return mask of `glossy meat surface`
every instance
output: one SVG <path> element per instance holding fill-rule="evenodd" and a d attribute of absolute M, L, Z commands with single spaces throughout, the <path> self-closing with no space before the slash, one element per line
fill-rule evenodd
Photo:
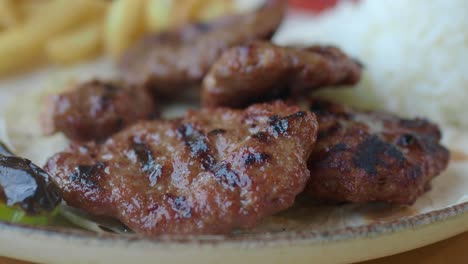
<path fill-rule="evenodd" d="M 226 233 L 236 228 L 246 228 L 255 226 L 265 217 L 290 207 L 293 203 L 296 195 L 303 191 L 309 176 L 307 168 L 307 159 L 315 142 L 317 127 L 315 116 L 311 113 L 302 111 L 296 106 L 289 107 L 280 102 L 254 105 L 245 110 L 234 110 L 225 108 L 207 109 L 188 113 L 184 118 L 168 121 L 150 121 L 138 123 L 113 136 L 101 145 L 90 144 L 73 146 L 51 158 L 45 168 L 55 179 L 62 191 L 64 199 L 68 204 L 94 214 L 115 217 L 137 232 L 145 235 Z"/>
<path fill-rule="evenodd" d="M 146 89 L 138 87 L 129 87 L 121 83 L 94 80 L 78 84 L 74 89 L 49 97 L 47 103 L 47 110 L 43 116 L 43 126 L 46 133 L 63 132 L 69 139 L 77 141 L 102 140 L 117 132 L 127 126 L 134 123 L 139 120 L 151 119 L 157 116 L 157 109 L 154 101 L 150 94 Z"/>
<path fill-rule="evenodd" d="M 424 119 L 403 119 L 387 113 L 358 111 L 327 101 L 313 98 L 309 103 L 309 109 L 316 114 L 319 122 L 319 129 L 317 143 L 309 159 L 308 164 L 311 175 L 306 191 L 313 199 L 329 202 L 353 202 L 360 203 L 377 201 L 398 204 L 412 204 L 422 194 L 430 188 L 430 181 L 447 167 L 449 160 L 449 152 L 440 144 L 441 134 L 437 126 Z"/>
<path fill-rule="evenodd" d="M 204 79 L 202 89 L 202 105 L 209 106 L 243 107 L 254 102 L 269 100 L 276 98 L 289 96 L 296 97 L 307 94 L 316 89 L 330 86 L 355 84 L 359 81 L 361 73 L 361 67 L 359 63 L 346 55 L 337 48 L 329 46 L 315 46 L 304 48 L 281 47 L 267 42 L 254 42 L 249 44 L 235 47 L 227 51 L 218 59 Z"/>
<path fill-rule="evenodd" d="M 121 60 L 120 67 L 123 78 L 129 83 L 148 86 L 160 95 L 173 96 L 180 96 L 179 90 L 195 85 L 199 85 L 211 66 L 223 52 L 233 46 L 247 43 L 254 40 L 269 40 L 273 35 L 283 19 L 286 8 L 286 0 L 267 0 L 266 4 L 258 10 L 246 14 L 224 17 L 206 24 L 192 24 L 170 32 L 161 33 L 145 38 L 128 51 Z"/>

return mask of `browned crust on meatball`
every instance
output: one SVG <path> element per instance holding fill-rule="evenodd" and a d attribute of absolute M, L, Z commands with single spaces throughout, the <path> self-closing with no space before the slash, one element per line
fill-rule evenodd
<path fill-rule="evenodd" d="M 118 133 L 101 145 L 90 144 L 73 146 L 51 158 L 45 167 L 61 189 L 65 201 L 72 206 L 82 209 L 94 214 L 115 217 L 137 232 L 145 235 L 226 233 L 235 228 L 246 228 L 255 226 L 265 217 L 285 209 L 292 205 L 297 194 L 303 191 L 308 179 L 307 160 L 315 141 L 317 128 L 315 116 L 294 106 L 290 107 L 280 102 L 270 104 L 257 104 L 243 111 L 225 108 L 204 110 L 188 113 L 185 117 L 170 121 L 141 122 Z"/>
<path fill-rule="evenodd" d="M 139 120 L 151 119 L 157 116 L 158 111 L 155 103 L 152 97 L 146 89 L 141 87 L 128 87 L 122 83 L 106 81 L 93 80 L 81 83 L 72 89 L 56 95 L 52 95 L 47 98 L 47 108 L 42 117 L 43 129 L 48 133 L 62 132 L 70 139 L 75 141 L 102 140 L 119 131 L 125 127 Z"/>
<path fill-rule="evenodd" d="M 282 22 L 286 9 L 286 0 L 268 0 L 266 4 L 258 10 L 246 14 L 223 17 L 206 24 L 191 24 L 173 31 L 156 34 L 143 39 L 127 52 L 123 57 L 120 64 L 120 68 L 123 78 L 129 83 L 148 86 L 161 95 L 181 97 L 179 91 L 194 85 L 198 85 L 211 66 L 223 52 L 233 46 L 243 44 L 255 40 L 269 40 Z"/>
<path fill-rule="evenodd" d="M 308 162 L 311 178 L 306 189 L 306 193 L 315 200 L 330 202 L 351 202 L 360 203 L 377 201 L 395 204 L 412 204 L 422 194 L 430 188 L 430 181 L 447 167 L 449 160 L 449 151 L 440 144 L 441 133 L 436 125 L 424 119 L 402 119 L 394 115 L 382 112 L 372 112 L 358 111 L 344 106 L 320 99 L 312 99 L 309 103 L 309 109 L 316 114 L 319 122 L 319 129 L 317 143 Z"/>
<path fill-rule="evenodd" d="M 202 105 L 207 106 L 243 107 L 254 102 L 270 100 L 274 98 L 291 96 L 296 97 L 307 94 L 314 90 L 325 87 L 341 85 L 350 85 L 358 82 L 361 74 L 361 65 L 337 48 L 329 46 L 314 46 L 307 48 L 282 47 L 266 42 L 256 42 L 235 47 L 227 51 L 218 59 L 204 79 L 202 89 Z"/>

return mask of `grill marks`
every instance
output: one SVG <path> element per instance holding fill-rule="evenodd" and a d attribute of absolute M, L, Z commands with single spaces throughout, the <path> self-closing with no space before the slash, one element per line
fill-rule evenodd
<path fill-rule="evenodd" d="M 304 188 L 309 176 L 306 166 L 306 158 L 312 147 L 317 128 L 317 122 L 313 115 L 308 113 L 304 120 L 295 120 L 288 123 L 287 137 L 274 138 L 267 118 L 277 114 L 279 119 L 299 111 L 298 107 L 277 102 L 270 104 L 258 104 L 244 110 L 222 109 L 205 109 L 190 112 L 178 119 L 140 122 L 114 135 L 103 143 L 75 144 L 48 160 L 46 168 L 60 187 L 63 197 L 69 205 L 94 214 L 116 218 L 140 234 L 151 236 L 166 234 L 213 234 L 226 233 L 236 228 L 246 228 L 255 226 L 268 216 L 288 208 L 293 204 L 295 198 Z M 161 175 L 151 178 L 156 186 L 150 186 L 149 175 Z M 268 142 L 257 139 L 255 133 L 261 138 L 268 138 Z M 69 179 L 70 173 L 74 179 Z"/>
<path fill-rule="evenodd" d="M 147 174 L 149 178 L 150 182 L 150 186 L 155 186 L 158 180 L 162 174 L 162 165 L 156 162 L 154 158 L 150 148 L 147 144 L 139 142 L 134 142 L 132 146 L 136 154 L 137 158 L 142 165 L 141 170 Z"/>
<path fill-rule="evenodd" d="M 215 159 L 212 154 L 207 141 L 207 137 L 200 131 L 195 129 L 191 124 L 183 124 L 177 128 L 177 133 L 178 131 L 179 136 L 188 148 L 189 148 L 190 152 L 194 158 L 200 161 L 203 170 L 209 170 L 215 163 Z"/>
<path fill-rule="evenodd" d="M 218 129 L 214 129 L 209 132 L 208 131 L 208 135 L 217 135 L 226 133 L 226 130 L 219 128 Z"/>
<path fill-rule="evenodd" d="M 276 115 L 269 117 L 269 124 L 272 128 L 272 133 L 276 138 L 277 136 L 286 134 L 287 131 L 289 126 L 288 120 L 283 118 L 281 119 Z"/>
<path fill-rule="evenodd" d="M 289 123 L 292 119 L 301 118 L 305 116 L 307 114 L 303 111 L 300 111 L 282 118 L 281 119 L 278 115 L 274 115 L 269 118 L 268 123 L 271 126 L 272 130 L 271 134 L 276 138 L 281 135 L 282 136 L 288 135 L 287 134 L 289 127 Z"/>
<path fill-rule="evenodd" d="M 89 188 L 93 187 L 98 187 L 99 185 L 98 181 L 102 172 L 106 165 L 102 162 L 97 162 L 96 164 L 92 165 L 80 165 L 76 167 L 74 172 L 69 175 L 69 177 L 70 181 L 74 182 L 78 181 L 85 186 L 89 187 Z"/>
<path fill-rule="evenodd" d="M 242 187 L 242 186 L 239 175 L 233 170 L 231 169 L 231 165 L 228 163 L 222 162 L 218 164 L 212 169 L 212 172 L 216 180 L 224 186 L 225 186 L 230 189 L 233 190 L 233 188 L 237 186 Z"/>
<path fill-rule="evenodd" d="M 231 189 L 239 185 L 240 178 L 236 172 L 231 169 L 230 165 L 223 162 L 217 164 L 216 160 L 212 154 L 208 143 L 208 139 L 201 131 L 197 130 L 190 124 L 184 124 L 177 128 L 180 138 L 184 141 L 185 145 L 189 148 L 190 152 L 196 159 L 200 161 L 202 169 L 211 172 L 214 176 L 216 180 L 225 186 Z M 220 133 L 225 133 L 226 131 L 222 129 L 216 129 L 210 132 L 211 133 L 219 134 Z"/>
<path fill-rule="evenodd" d="M 79 83 L 75 86 L 59 94 L 48 97 L 47 104 L 47 109 L 44 113 L 42 125 L 48 133 L 63 132 L 70 140 L 83 142 L 90 141 L 96 141 L 101 142 L 120 130 L 125 127 L 133 124 L 139 120 L 145 120 L 152 116 L 157 115 L 158 109 L 156 104 L 146 87 L 131 87 L 126 84 L 118 82 L 104 81 L 95 80 Z"/>
<path fill-rule="evenodd" d="M 364 142 L 359 145 L 357 149 L 356 155 L 353 160 L 354 164 L 358 167 L 365 170 L 368 174 L 375 175 L 378 173 L 377 168 L 380 165 L 385 165 L 384 161 L 380 157 L 383 153 L 397 160 L 399 164 L 400 164 L 406 160 L 404 156 L 398 148 L 391 144 L 382 141 L 379 137 L 375 135 L 370 135 Z"/>
<path fill-rule="evenodd" d="M 213 129 L 206 135 L 201 131 L 194 128 L 192 124 L 186 123 L 181 125 L 176 129 L 179 137 L 188 148 L 192 156 L 200 162 L 203 170 L 212 172 L 217 181 L 230 188 L 236 186 L 241 186 L 239 175 L 235 171 L 231 169 L 229 164 L 221 163 L 217 162 L 209 146 L 208 140 L 208 136 L 211 135 L 225 134 L 226 130 L 221 128 Z M 262 143 L 269 143 L 271 135 L 276 138 L 280 136 L 286 136 L 290 127 L 290 120 L 298 118 L 303 118 L 307 113 L 303 111 L 299 111 L 295 113 L 284 117 L 277 115 L 270 116 L 268 120 L 268 126 L 272 129 L 268 132 L 260 131 L 251 136 Z M 271 155 L 266 153 L 260 153 L 249 151 L 244 158 L 244 166 L 263 165 L 272 159 Z"/>
<path fill-rule="evenodd" d="M 358 111 L 333 102 L 311 98 L 309 102 L 310 110 L 315 113 L 320 124 L 317 143 L 308 162 L 308 166 L 311 176 L 306 191 L 313 199 L 330 202 L 355 202 L 360 203 L 377 201 L 398 204 L 413 204 L 416 198 L 426 191 L 432 179 L 443 171 L 448 163 L 449 153 L 440 143 L 440 131 L 436 125 L 421 119 L 402 119 L 389 113 L 379 112 Z"/>
<path fill-rule="evenodd" d="M 247 167 L 248 166 L 256 164 L 261 165 L 270 160 L 272 156 L 266 153 L 248 153 L 245 158 L 244 163 Z"/>
<path fill-rule="evenodd" d="M 174 196 L 170 194 L 166 194 L 165 197 L 168 201 L 174 211 L 177 212 L 179 218 L 190 218 L 192 215 L 192 210 L 190 205 L 187 199 L 183 196 Z"/>
<path fill-rule="evenodd" d="M 210 148 L 207 135 L 204 135 L 202 131 L 195 129 L 193 125 L 189 124 L 184 124 L 176 128 L 180 138 L 188 148 L 190 152 L 201 164 L 203 170 L 211 172 L 217 181 L 227 188 L 232 189 L 237 186 L 241 187 L 245 185 L 242 181 L 238 173 L 231 168 L 231 165 L 223 161 L 219 162 L 216 160 Z M 259 132 L 251 136 L 257 139 L 262 143 L 268 143 L 269 139 L 272 133 L 275 137 L 285 134 L 289 126 L 288 119 L 299 116 L 303 116 L 304 112 L 297 112 L 300 114 L 296 114 L 282 118 L 276 115 L 271 117 L 269 123 L 273 128 L 273 133 L 263 132 Z M 263 165 L 272 159 L 271 155 L 266 153 L 260 153 L 250 150 L 244 155 L 244 166 Z M 208 135 L 226 134 L 226 130 L 220 128 L 209 131 Z"/>
<path fill-rule="evenodd" d="M 411 147 L 423 149 L 426 153 L 436 154 L 440 149 L 437 144 L 438 141 L 441 136 L 438 133 L 438 131 L 431 131 L 431 133 L 422 134 L 410 133 L 403 134 L 402 136 L 397 139 L 396 144 L 404 148 L 411 148 Z"/>

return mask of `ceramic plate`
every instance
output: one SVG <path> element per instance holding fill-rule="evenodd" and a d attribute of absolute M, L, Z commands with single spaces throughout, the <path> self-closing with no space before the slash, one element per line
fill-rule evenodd
<path fill-rule="evenodd" d="M 411 207 L 392 207 L 381 204 L 328 206 L 297 205 L 287 211 L 268 219 L 256 229 L 245 231 L 239 230 L 228 235 L 187 237 L 163 236 L 150 240 L 131 235 L 122 236 L 105 233 L 98 234 L 77 229 L 54 227 L 43 228 L 0 223 L 0 255 L 31 261 L 53 263 L 174 263 L 179 262 L 202 263 L 243 263 L 258 262 L 283 263 L 287 262 L 302 263 L 337 263 L 361 261 L 397 253 L 430 244 L 468 230 L 468 155 L 463 146 L 468 146 L 467 136 L 448 128 L 444 128 L 445 142 L 454 149 L 450 166 L 447 171 L 433 181 L 432 189 L 424 195 Z M 66 140 L 60 135 L 45 138 L 39 131 L 39 115 L 42 97 L 49 91 L 55 90 L 66 82 L 94 77 L 110 77 L 115 74 L 110 62 L 101 60 L 90 64 L 65 69 L 49 68 L 0 82 L 0 109 L 3 114 L 0 124 L 0 136 L 4 141 L 7 137 L 17 153 L 28 158 L 39 164 L 43 164 L 47 158 L 66 145 Z M 166 115 L 174 116 L 186 109 L 188 105 L 177 105 L 166 110 Z"/>

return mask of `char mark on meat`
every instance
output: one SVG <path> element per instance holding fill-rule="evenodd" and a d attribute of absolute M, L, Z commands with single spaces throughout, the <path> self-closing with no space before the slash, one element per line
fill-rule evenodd
<path fill-rule="evenodd" d="M 76 144 L 48 160 L 46 168 L 61 189 L 65 201 L 70 205 L 94 214 L 116 218 L 137 232 L 145 235 L 226 233 L 236 228 L 253 227 L 266 217 L 292 206 L 296 196 L 305 188 L 309 175 L 307 168 L 307 159 L 311 152 L 316 138 L 317 123 L 314 115 L 309 112 L 301 112 L 298 106 L 288 106 L 281 102 L 254 105 L 244 110 L 235 110 L 226 108 L 210 109 L 189 112 L 177 120 L 156 120 L 137 123 L 116 134 L 101 144 Z M 148 177 L 155 175 L 149 185 Z M 287 120 L 287 127 L 280 121 Z M 281 122 L 278 129 L 275 122 Z M 274 115 L 274 120 L 267 121 Z"/>
<path fill-rule="evenodd" d="M 310 99 L 308 103 L 310 110 L 316 114 L 319 122 L 319 129 L 317 143 L 308 162 L 311 178 L 306 189 L 306 193 L 315 200 L 330 202 L 371 202 L 376 201 L 397 204 L 412 204 L 422 194 L 427 190 L 431 180 L 446 168 L 449 160 L 449 152 L 440 143 L 441 135 L 437 126 L 425 120 L 420 119 L 406 120 L 393 115 L 381 112 L 369 112 L 354 110 L 342 105 L 319 99 Z"/>

